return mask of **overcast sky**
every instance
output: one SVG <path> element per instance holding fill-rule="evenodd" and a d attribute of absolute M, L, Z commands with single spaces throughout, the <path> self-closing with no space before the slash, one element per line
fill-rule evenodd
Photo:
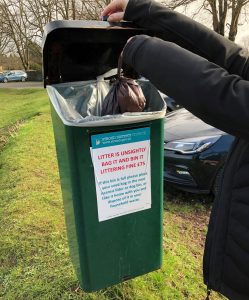
<path fill-rule="evenodd" d="M 237 38 L 237 40 L 235 40 L 239 42 L 242 38 L 246 36 L 249 40 L 249 23 L 245 24 L 244 25 L 239 27 L 239 30 Z"/>

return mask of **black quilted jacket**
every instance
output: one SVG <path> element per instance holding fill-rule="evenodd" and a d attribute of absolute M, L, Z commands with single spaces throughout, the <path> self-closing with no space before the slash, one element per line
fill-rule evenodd
<path fill-rule="evenodd" d="M 249 80 L 249 61 L 240 47 L 198 23 L 149 0 L 130 0 L 125 13 L 125 19 L 134 22 L 139 26 L 152 30 L 158 38 L 145 36 L 137 36 L 124 48 L 124 61 L 133 66 L 140 74 L 149 79 L 157 87 L 204 121 L 237 137 L 233 145 L 227 160 L 219 194 L 215 200 L 211 216 L 204 255 L 204 280 L 209 288 L 220 292 L 230 299 L 239 300 L 249 300 Z"/>

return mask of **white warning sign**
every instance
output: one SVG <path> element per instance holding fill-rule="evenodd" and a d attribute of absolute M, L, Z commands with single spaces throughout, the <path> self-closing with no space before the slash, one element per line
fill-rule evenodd
<path fill-rule="evenodd" d="M 124 215 L 151 208 L 151 182 L 150 159 L 150 127 L 146 127 L 129 130 L 93 135 L 91 139 L 92 146 L 91 151 L 94 168 L 97 198 L 99 221 L 103 221 Z"/>

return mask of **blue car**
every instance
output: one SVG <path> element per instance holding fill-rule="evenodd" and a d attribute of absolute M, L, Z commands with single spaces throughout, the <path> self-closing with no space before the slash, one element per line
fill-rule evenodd
<path fill-rule="evenodd" d="M 0 74 L 0 82 L 4 82 L 4 83 L 16 81 L 20 81 L 24 82 L 26 81 L 28 77 L 26 72 L 19 70 L 15 70 L 17 71 L 7 71 Z"/>

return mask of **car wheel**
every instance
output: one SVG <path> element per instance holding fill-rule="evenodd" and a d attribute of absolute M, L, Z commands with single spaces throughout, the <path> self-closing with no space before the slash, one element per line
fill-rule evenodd
<path fill-rule="evenodd" d="M 225 165 L 221 166 L 216 175 L 216 177 L 214 181 L 213 188 L 212 186 L 212 191 L 215 197 L 216 196 L 217 196 L 219 192 L 222 180 L 222 178 L 224 170 L 224 166 Z"/>
<path fill-rule="evenodd" d="M 25 82 L 26 80 L 25 76 L 24 78 L 23 76 L 21 79 L 22 82 Z"/>
<path fill-rule="evenodd" d="M 6 79 L 5 77 L 3 80 L 4 83 L 7 83 L 8 81 L 7 77 Z"/>

